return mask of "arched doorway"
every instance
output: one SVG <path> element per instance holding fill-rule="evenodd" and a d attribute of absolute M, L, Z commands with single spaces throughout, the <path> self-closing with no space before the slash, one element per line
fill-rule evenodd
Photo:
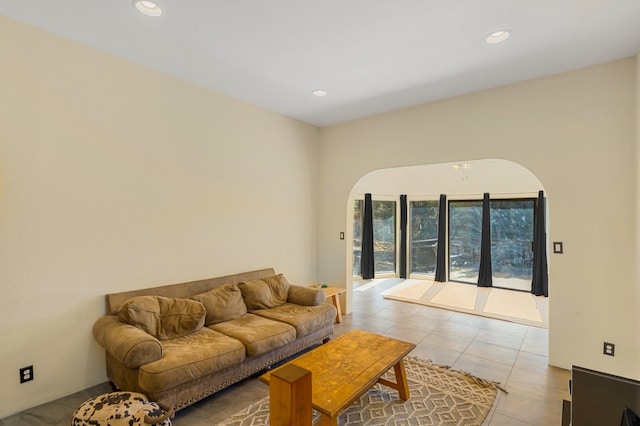
<path fill-rule="evenodd" d="M 359 239 L 357 221 L 358 208 L 365 193 L 370 193 L 384 212 L 391 212 L 383 218 L 385 234 L 376 243 L 378 254 L 376 277 L 397 277 L 399 272 L 396 261 L 399 257 L 399 226 L 397 201 L 402 193 L 408 196 L 410 205 L 428 209 L 431 204 L 437 205 L 440 194 L 446 194 L 451 213 L 473 209 L 453 209 L 452 205 L 470 206 L 482 199 L 484 193 L 489 193 L 493 202 L 508 214 L 513 210 L 524 211 L 522 206 L 530 206 L 530 216 L 520 215 L 518 220 L 533 222 L 533 208 L 539 191 L 544 189 L 539 179 L 528 169 L 511 161 L 499 159 L 483 159 L 375 170 L 362 177 L 352 188 L 347 205 L 347 224 L 346 243 L 348 296 L 347 301 L 347 312 L 351 311 L 351 293 L 354 281 L 359 279 L 358 243 Z M 502 272 L 507 269 L 511 271 L 531 269 L 531 239 L 514 237 L 498 249 L 502 269 L 496 276 L 498 287 L 529 291 L 531 278 L 520 274 Z M 467 276 L 469 271 L 473 271 L 473 254 L 459 239 L 447 245 L 448 275 L 449 280 L 473 283 L 473 274 Z M 417 277 L 434 273 L 428 259 L 435 259 L 434 235 L 423 235 L 420 240 L 409 244 L 407 256 L 411 265 L 407 275 Z M 424 259 L 425 264 L 415 265 L 415 259 Z M 545 222 L 549 227 L 547 207 Z M 418 256 L 411 250 L 415 250 L 424 253 Z M 516 227 L 506 223 L 506 227 Z M 452 238 L 455 230 L 451 229 Z"/>

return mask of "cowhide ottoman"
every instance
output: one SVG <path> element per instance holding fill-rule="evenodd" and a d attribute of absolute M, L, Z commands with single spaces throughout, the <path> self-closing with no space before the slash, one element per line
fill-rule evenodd
<path fill-rule="evenodd" d="M 142 393 L 128 392 L 113 392 L 100 395 L 85 402 L 77 409 L 72 418 L 71 426 L 133 426 L 146 425 L 171 426 L 170 418 L 173 414 L 172 410 L 167 411 L 163 409 L 155 402 L 150 402 Z"/>

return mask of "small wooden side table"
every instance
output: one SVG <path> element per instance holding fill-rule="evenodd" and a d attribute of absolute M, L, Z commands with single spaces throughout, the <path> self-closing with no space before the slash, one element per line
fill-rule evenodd
<path fill-rule="evenodd" d="M 331 299 L 332 304 L 336 307 L 337 311 L 336 319 L 336 323 L 341 323 L 342 321 L 341 305 L 340 301 L 340 297 L 339 295 L 346 292 L 346 289 L 332 286 L 333 287 L 325 287 L 321 289 L 325 292 L 326 297 Z"/>

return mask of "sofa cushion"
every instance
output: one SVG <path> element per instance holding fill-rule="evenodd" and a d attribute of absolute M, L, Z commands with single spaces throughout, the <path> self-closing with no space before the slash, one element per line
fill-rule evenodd
<path fill-rule="evenodd" d="M 307 306 L 287 303 L 274 308 L 254 311 L 253 314 L 259 316 L 287 323 L 295 327 L 298 339 L 305 336 L 321 328 L 328 326 L 333 325 L 336 317 L 336 309 L 333 305 L 327 304 L 323 304 L 312 306 Z"/>
<path fill-rule="evenodd" d="M 198 330 L 204 325 L 206 310 L 202 303 L 194 300 L 156 296 L 139 296 L 130 299 L 123 303 L 118 313 L 119 320 L 137 327 L 157 338 L 163 340 L 183 336 Z"/>
<path fill-rule="evenodd" d="M 206 310 L 206 316 L 205 325 L 209 325 L 234 319 L 239 317 L 247 313 L 247 309 L 240 290 L 236 284 L 227 284 L 217 287 L 207 292 L 198 294 L 191 298 L 202 303 Z"/>
<path fill-rule="evenodd" d="M 162 341 L 163 351 L 163 358 L 140 367 L 138 378 L 140 387 L 150 393 L 163 391 L 174 387 L 203 377 L 207 375 L 241 363 L 246 357 L 245 348 L 241 342 L 205 327 L 189 335 Z"/>
<path fill-rule="evenodd" d="M 261 309 L 273 308 L 286 303 L 288 296 L 288 292 L 290 284 L 282 274 L 257 280 L 240 283 L 238 286 L 240 289 L 246 305 L 249 312 Z"/>
<path fill-rule="evenodd" d="M 240 341 L 245 345 L 248 357 L 262 354 L 285 345 L 296 339 L 296 329 L 290 325 L 283 322 L 275 321 L 248 313 L 236 319 L 212 325 L 209 328 L 236 339 Z"/>

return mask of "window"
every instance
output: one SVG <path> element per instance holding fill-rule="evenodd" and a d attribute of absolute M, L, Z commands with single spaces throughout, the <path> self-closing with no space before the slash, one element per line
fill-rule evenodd
<path fill-rule="evenodd" d="M 411 201 L 409 204 L 409 218 L 410 270 L 410 274 L 430 275 L 434 275 L 436 267 L 437 240 L 438 224 L 438 213 L 439 201 Z"/>
<path fill-rule="evenodd" d="M 364 200 L 355 200 L 354 203 L 353 226 L 353 268 L 352 273 L 354 277 L 360 275 L 361 250 L 362 246 L 362 234 L 363 220 Z"/>
<path fill-rule="evenodd" d="M 480 258 L 482 219 L 482 201 L 449 201 L 449 280 L 477 284 Z"/>
<path fill-rule="evenodd" d="M 373 228 L 374 250 L 375 274 L 396 273 L 396 201 L 382 201 L 372 200 L 373 216 Z"/>
<path fill-rule="evenodd" d="M 536 198 L 491 200 L 491 252 L 493 286 L 527 291 L 531 289 L 533 255 L 532 247 Z M 480 258 L 482 226 L 482 200 L 451 200 L 448 204 L 449 211 L 448 224 L 449 280 L 477 285 Z M 438 200 L 411 200 L 408 206 L 408 273 L 414 275 L 434 275 L 436 270 L 439 204 Z M 372 204 L 375 274 L 396 274 L 397 243 L 396 232 L 397 201 L 373 200 Z M 353 276 L 360 275 L 364 201 L 355 199 L 353 217 Z"/>
<path fill-rule="evenodd" d="M 533 254 L 532 249 L 534 219 L 535 199 L 490 200 L 491 222 L 491 257 L 493 286 L 521 290 L 530 290 L 531 286 Z M 477 283 L 479 269 L 482 214 L 482 200 L 471 201 L 450 201 L 449 206 L 450 217 L 449 228 L 450 257 L 449 261 L 450 273 L 450 280 L 471 283 Z"/>
<path fill-rule="evenodd" d="M 375 274 L 396 274 L 396 201 L 389 201 L 373 200 L 372 204 Z M 353 233 L 353 276 L 360 276 L 360 267 L 361 257 L 364 204 L 363 200 L 354 200 Z"/>
<path fill-rule="evenodd" d="M 491 208 L 491 239 L 493 286 L 524 290 L 531 290 L 533 255 L 532 247 L 534 228 L 534 219 L 535 199 L 512 200 L 492 200 L 490 204 Z"/>

